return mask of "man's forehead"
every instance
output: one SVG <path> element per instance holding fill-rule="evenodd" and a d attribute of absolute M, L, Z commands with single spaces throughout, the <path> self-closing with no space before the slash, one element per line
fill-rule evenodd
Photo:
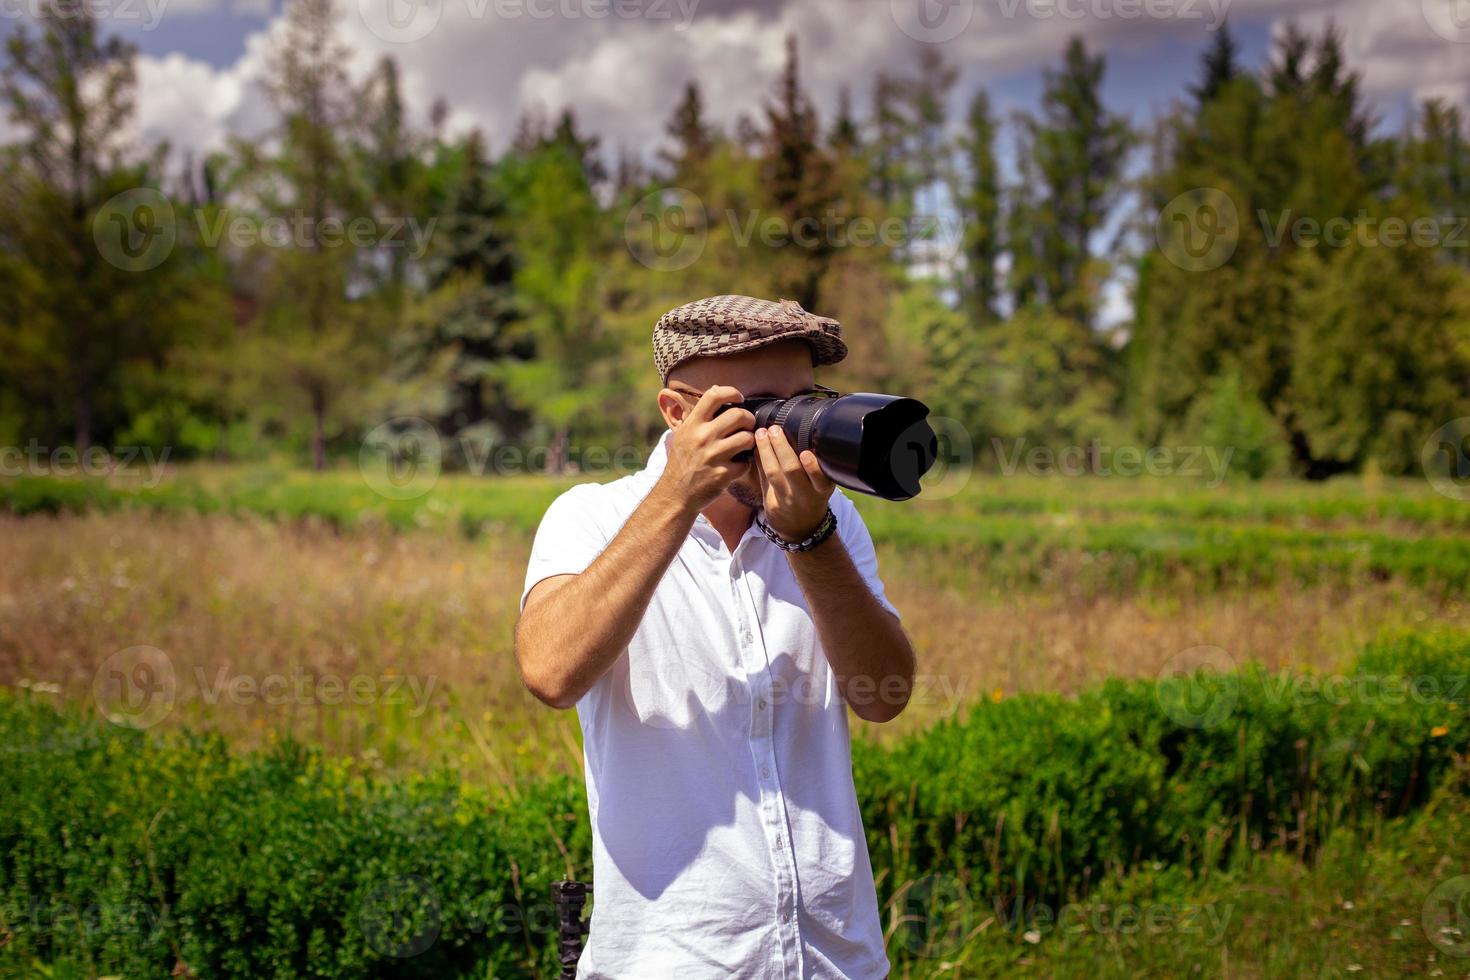
<path fill-rule="evenodd" d="M 784 388 L 792 385 L 805 386 L 812 382 L 814 373 L 809 346 L 797 339 L 790 346 L 784 343 L 732 355 L 707 355 L 693 358 L 677 366 L 670 374 L 670 380 L 680 380 L 701 386 L 713 384 L 731 384 L 738 387 L 742 384 L 763 383 Z"/>

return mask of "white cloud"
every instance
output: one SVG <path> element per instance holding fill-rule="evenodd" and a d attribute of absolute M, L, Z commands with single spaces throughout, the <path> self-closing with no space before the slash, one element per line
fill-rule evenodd
<path fill-rule="evenodd" d="M 774 90 L 788 31 L 799 36 L 804 82 L 822 108 L 831 111 L 840 86 L 848 85 L 861 108 L 879 71 L 905 71 L 912 66 L 919 43 L 900 30 L 889 0 L 810 0 L 742 6 L 711 0 L 696 3 L 687 26 L 675 0 L 641 0 L 644 12 L 662 12 L 658 19 L 616 16 L 630 0 L 346 0 L 342 32 L 356 52 L 350 71 L 360 78 L 384 52 L 399 58 L 407 99 L 422 112 L 438 96 L 446 100 L 452 130 L 481 126 L 494 148 L 505 148 L 522 108 L 538 102 L 549 112 L 571 105 L 586 131 L 601 135 L 608 150 L 654 151 L 663 141 L 663 125 L 689 77 L 700 80 L 712 118 L 728 127 L 741 112 L 756 114 Z M 1070 34 L 1082 33 L 1093 48 L 1143 47 L 1176 40 L 1200 47 L 1207 27 L 1227 12 L 1236 24 L 1267 19 L 1280 26 L 1289 15 L 1315 31 L 1330 17 L 1345 30 L 1348 63 L 1363 72 L 1365 89 L 1374 99 L 1442 95 L 1470 105 L 1470 47 L 1450 42 L 1432 30 L 1419 0 L 1390 4 L 1375 0 L 1162 0 L 1177 16 L 1152 19 L 1128 16 L 1143 0 L 978 0 L 966 30 L 943 46 L 947 59 L 963 68 L 963 89 L 1054 62 Z M 258 85 L 267 37 L 281 23 L 279 14 L 265 31 L 250 35 L 242 58 L 222 69 L 179 55 L 140 58 L 140 127 L 148 136 L 167 136 L 177 148 L 216 149 L 228 133 L 255 135 L 269 120 Z M 369 29 L 369 21 L 383 22 L 377 7 L 388 2 L 430 4 L 435 20 L 426 35 L 409 43 L 391 43 Z M 549 5 L 571 4 L 572 17 L 531 16 Z"/>

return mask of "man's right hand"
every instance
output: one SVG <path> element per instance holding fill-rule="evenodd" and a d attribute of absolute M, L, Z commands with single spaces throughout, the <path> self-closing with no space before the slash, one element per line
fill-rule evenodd
<path fill-rule="evenodd" d="M 738 389 L 725 385 L 714 385 L 705 390 L 693 407 L 673 430 L 664 470 L 658 482 L 684 502 L 692 513 L 696 513 L 715 500 L 731 482 L 745 474 L 753 462 L 733 462 L 732 456 L 755 447 L 755 415 L 744 409 L 733 409 L 715 414 L 720 405 L 743 402 L 743 396 Z"/>
<path fill-rule="evenodd" d="M 654 492 L 647 495 L 596 559 L 581 573 L 545 578 L 529 591 L 516 631 L 516 655 L 526 686 L 543 702 L 562 709 L 574 706 L 627 648 L 663 575 L 683 542 L 696 515 L 754 462 L 733 463 L 731 456 L 754 447 L 754 414 L 742 408 L 714 414 L 721 405 L 743 401 L 740 391 L 727 385 L 708 388 L 674 428 L 665 465 Z"/>

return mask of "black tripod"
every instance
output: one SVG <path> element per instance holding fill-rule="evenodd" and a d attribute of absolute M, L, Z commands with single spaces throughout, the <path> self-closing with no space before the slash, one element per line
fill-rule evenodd
<path fill-rule="evenodd" d="M 561 880 L 552 883 L 552 893 L 558 921 L 558 960 L 562 968 L 559 980 L 575 980 L 577 965 L 589 927 L 582 917 L 583 906 L 592 892 L 591 884 L 570 880 Z"/>

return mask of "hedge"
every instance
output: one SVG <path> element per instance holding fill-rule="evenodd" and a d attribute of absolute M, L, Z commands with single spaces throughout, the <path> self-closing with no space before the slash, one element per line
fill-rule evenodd
<path fill-rule="evenodd" d="M 60 962 L 87 974 L 237 976 L 552 976 L 553 928 L 548 886 L 568 869 L 588 875 L 590 846 L 581 785 L 565 777 L 511 787 L 494 796 L 442 772 L 393 781 L 370 777 L 294 743 L 240 756 L 211 734 L 141 734 L 13 694 L 0 694 L 0 968 Z M 861 740 L 854 744 L 856 780 L 881 901 L 904 895 L 915 880 L 940 874 L 960 883 L 968 901 L 1012 905 L 1076 899 L 1106 877 L 1146 865 L 1204 870 L 1258 849 L 1288 849 L 1308 859 L 1328 832 L 1393 818 L 1420 806 L 1470 744 L 1466 678 L 1470 676 L 1470 636 L 1400 637 L 1368 649 L 1348 674 L 1321 688 L 1318 678 L 1258 671 L 1107 684 L 1076 699 L 1034 695 L 976 705 L 969 715 L 883 747 Z M 891 951 L 900 961 L 918 946 L 899 929 Z"/>

